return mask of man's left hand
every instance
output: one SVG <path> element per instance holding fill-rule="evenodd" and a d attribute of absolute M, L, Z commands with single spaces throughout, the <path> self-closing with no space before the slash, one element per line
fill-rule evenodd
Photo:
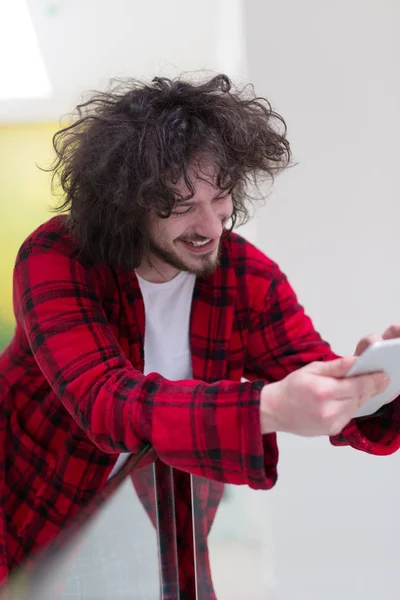
<path fill-rule="evenodd" d="M 400 338 L 400 325 L 393 324 L 388 327 L 381 335 L 377 334 L 370 334 L 362 338 L 357 345 L 355 352 L 355 356 L 358 356 L 372 344 L 378 341 Z M 397 394 L 385 403 L 388 404 L 397 398 Z"/>
<path fill-rule="evenodd" d="M 362 338 L 357 345 L 355 352 L 355 356 L 359 356 L 367 347 L 376 342 L 379 341 L 397 338 L 400 338 L 400 325 L 394 325 L 389 326 L 381 335 L 377 334 L 370 334 Z"/>

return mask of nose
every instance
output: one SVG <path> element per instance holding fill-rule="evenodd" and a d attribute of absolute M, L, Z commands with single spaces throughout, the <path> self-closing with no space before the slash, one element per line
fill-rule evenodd
<path fill-rule="evenodd" d="M 219 211 L 216 210 L 214 206 L 206 205 L 208 206 L 204 206 L 199 214 L 199 219 L 196 228 L 196 233 L 206 238 L 217 239 L 222 236 L 223 229 L 223 225 L 225 220 L 224 215 L 221 215 Z"/>

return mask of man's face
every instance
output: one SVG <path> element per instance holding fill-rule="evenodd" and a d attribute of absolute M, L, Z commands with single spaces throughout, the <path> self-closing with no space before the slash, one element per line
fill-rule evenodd
<path fill-rule="evenodd" d="M 145 261 L 138 270 L 139 274 L 150 280 L 158 281 L 157 272 L 164 281 L 172 278 L 180 271 L 188 271 L 198 276 L 202 276 L 212 273 L 218 264 L 219 248 L 221 236 L 225 225 L 231 216 L 233 208 L 231 195 L 221 191 L 215 184 L 215 171 L 211 165 L 204 165 L 189 172 L 190 180 L 195 190 L 194 196 L 188 200 L 179 201 L 170 217 L 164 219 L 158 216 L 151 216 L 150 223 L 151 255 L 149 261 Z M 172 187 L 183 198 L 190 196 L 190 191 L 182 180 Z M 149 262 L 152 266 L 149 273 Z"/>

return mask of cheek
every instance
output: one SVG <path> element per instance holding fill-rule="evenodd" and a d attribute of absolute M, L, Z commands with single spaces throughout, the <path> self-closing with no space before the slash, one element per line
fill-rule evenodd
<path fill-rule="evenodd" d="M 172 217 L 166 221 L 163 230 L 163 236 L 164 240 L 170 243 L 174 242 L 184 234 L 188 227 L 188 226 L 184 217 L 176 218 Z"/>
<path fill-rule="evenodd" d="M 228 219 L 232 216 L 233 210 L 233 205 L 232 198 L 230 197 L 228 198 L 227 198 L 221 211 L 221 215 L 224 219 Z"/>
<path fill-rule="evenodd" d="M 171 217 L 167 219 L 156 219 L 149 224 L 149 232 L 150 236 L 156 243 L 160 244 L 171 244 L 175 238 L 179 237 L 181 228 L 177 222 Z"/>

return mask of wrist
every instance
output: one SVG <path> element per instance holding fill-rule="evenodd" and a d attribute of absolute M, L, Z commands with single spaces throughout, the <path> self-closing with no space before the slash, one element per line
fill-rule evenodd
<path fill-rule="evenodd" d="M 279 382 L 276 382 L 265 385 L 261 390 L 260 399 L 260 414 L 261 432 L 263 435 L 276 432 L 279 430 L 277 422 L 275 405 L 276 403 L 276 398 L 278 394 L 278 390 Z"/>

